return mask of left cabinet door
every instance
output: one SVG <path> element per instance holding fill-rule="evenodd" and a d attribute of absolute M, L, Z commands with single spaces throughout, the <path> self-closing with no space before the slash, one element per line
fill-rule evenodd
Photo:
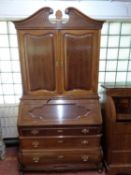
<path fill-rule="evenodd" d="M 23 83 L 24 95 L 53 95 L 57 93 L 57 81 L 56 77 L 57 72 L 56 68 L 57 60 L 57 50 L 56 52 L 57 44 L 57 34 L 55 31 L 47 30 L 21 30 L 23 31 L 19 31 L 19 39 L 20 55 L 21 67 Z"/>

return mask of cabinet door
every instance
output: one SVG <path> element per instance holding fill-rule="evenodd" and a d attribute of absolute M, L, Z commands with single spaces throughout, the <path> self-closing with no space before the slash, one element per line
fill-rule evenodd
<path fill-rule="evenodd" d="M 84 94 L 91 94 L 97 91 L 97 87 L 98 79 L 97 75 L 98 73 L 98 65 L 99 45 L 99 35 L 98 31 L 92 30 L 87 30 L 89 31 L 83 30 L 76 31 L 66 30 L 61 31 L 62 35 L 61 41 L 62 43 L 62 48 L 63 48 L 61 56 L 61 60 L 63 63 L 63 87 L 64 93 L 68 93 L 75 94 L 73 93 Z"/>
<path fill-rule="evenodd" d="M 19 35 L 20 39 L 21 55 L 21 62 L 23 79 L 23 83 L 25 92 L 24 93 L 29 95 L 37 95 L 52 94 L 56 93 L 56 72 L 55 68 L 56 60 L 56 52 L 57 42 L 56 44 L 57 33 L 54 31 L 31 30 L 26 30 L 24 31 L 20 31 Z"/>

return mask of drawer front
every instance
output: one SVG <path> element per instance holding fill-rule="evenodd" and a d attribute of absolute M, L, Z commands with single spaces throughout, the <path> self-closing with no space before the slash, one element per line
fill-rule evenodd
<path fill-rule="evenodd" d="M 131 122 L 117 122 L 113 124 L 112 127 L 113 130 L 115 134 L 131 134 Z"/>
<path fill-rule="evenodd" d="M 83 136 L 88 135 L 97 134 L 101 133 L 101 127 L 81 127 L 79 128 L 23 128 L 19 129 L 19 132 L 21 136 L 57 136 L 66 135 L 64 136 L 68 135 L 66 136 L 70 135 L 68 136 L 75 135 L 81 135 L 79 136 L 85 135 Z"/>
<path fill-rule="evenodd" d="M 94 170 L 98 169 L 99 165 L 100 167 L 101 165 L 100 161 L 98 164 L 94 163 L 89 163 L 85 162 L 87 163 L 80 163 L 76 165 L 76 163 L 61 163 L 57 164 L 55 163 L 43 164 L 45 165 L 41 164 L 26 164 L 25 166 L 25 163 L 23 169 L 26 171 L 35 171 L 36 173 L 36 170 L 41 172 L 42 171 L 50 172 L 54 174 L 54 171 L 56 171 L 60 173 L 60 172 L 64 173 L 66 170 L 69 171 L 78 171 L 83 170 L 81 171 L 85 170 L 83 171 L 88 170 Z"/>
<path fill-rule="evenodd" d="M 98 136 L 91 136 L 75 137 L 41 137 L 33 138 L 27 137 L 29 138 L 23 137 L 21 137 L 20 140 L 21 145 L 22 149 L 40 149 L 53 148 L 51 149 L 60 148 L 80 148 L 99 147 L 100 143 L 100 135 L 96 135 Z"/>
<path fill-rule="evenodd" d="M 47 164 L 52 163 L 50 164 L 57 163 L 96 163 L 96 164 L 100 162 L 101 161 L 101 157 L 100 150 L 94 149 L 95 150 L 91 149 L 93 150 L 67 150 L 69 151 L 63 150 L 56 151 L 54 150 L 49 150 L 51 151 L 46 150 L 41 152 L 39 151 L 24 151 L 22 154 L 22 158 L 23 164 L 28 165 L 35 165 L 39 164 L 40 165 Z"/>
<path fill-rule="evenodd" d="M 113 136 L 115 141 L 113 142 L 112 143 L 112 149 L 115 150 L 130 150 L 131 148 L 131 134 L 126 134 L 122 135 L 124 134 L 118 134 L 120 135 L 117 134 Z"/>
<path fill-rule="evenodd" d="M 113 151 L 112 154 L 112 159 L 111 163 L 114 164 L 131 164 L 131 151 Z"/>

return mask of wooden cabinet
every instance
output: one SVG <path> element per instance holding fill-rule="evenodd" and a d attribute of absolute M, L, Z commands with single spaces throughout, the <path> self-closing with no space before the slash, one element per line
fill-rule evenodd
<path fill-rule="evenodd" d="M 23 170 L 71 170 L 94 169 L 98 169 L 102 168 L 101 132 L 102 124 L 102 120 L 98 94 L 97 95 L 98 77 L 99 48 L 100 38 L 100 32 L 103 22 L 94 20 L 86 16 L 79 11 L 73 8 L 68 8 L 65 12 L 69 17 L 67 22 L 63 20 L 61 11 L 56 11 L 56 18 L 52 21 L 49 20 L 49 15 L 53 13 L 52 9 L 47 7 L 40 10 L 25 20 L 14 22 L 18 33 L 21 66 L 23 85 L 23 94 L 19 108 L 18 126 L 20 143 L 19 160 Z"/>
<path fill-rule="evenodd" d="M 128 173 L 127 174 L 131 173 L 131 110 L 131 86 L 125 86 L 106 84 L 107 85 L 103 85 L 104 91 L 104 120 L 104 141 L 105 159 L 108 167 L 108 171 L 109 175 L 124 174 Z"/>
<path fill-rule="evenodd" d="M 22 42 L 20 47 L 25 48 L 22 54 L 21 65 L 22 63 L 22 70 L 24 70 L 25 74 L 23 74 L 23 80 L 25 92 L 26 94 L 35 95 L 33 94 L 40 95 L 38 94 L 44 95 L 48 93 L 52 95 L 61 94 L 67 94 L 69 93 L 74 94 L 73 90 L 75 90 L 75 94 L 80 92 L 85 94 L 92 93 L 97 91 L 97 81 L 98 77 L 96 68 L 98 67 L 98 63 L 97 58 L 98 52 L 96 52 L 96 48 L 97 48 L 99 44 L 97 40 L 98 36 L 98 31 L 92 31 L 80 30 L 81 31 L 64 30 L 60 31 L 46 30 L 43 31 L 38 29 L 34 31 L 33 30 L 29 31 L 20 31 L 19 34 Z"/>

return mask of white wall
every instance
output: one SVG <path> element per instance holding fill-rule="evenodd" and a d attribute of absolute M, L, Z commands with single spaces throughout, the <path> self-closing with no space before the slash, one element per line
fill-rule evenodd
<path fill-rule="evenodd" d="M 47 6 L 51 7 L 56 10 L 57 9 L 65 9 L 65 8 L 70 6 L 75 7 L 82 11 L 88 15 L 94 18 L 103 19 L 127 19 L 131 20 L 131 2 L 123 2 L 103 1 L 79 1 L 81 0 L 75 1 L 63 1 L 65 0 L 59 1 L 39 0 L 0 0 L 0 18 L 1 20 L 13 18 L 20 19 L 20 18 L 24 18 L 30 15 L 39 9 L 45 6 Z"/>

